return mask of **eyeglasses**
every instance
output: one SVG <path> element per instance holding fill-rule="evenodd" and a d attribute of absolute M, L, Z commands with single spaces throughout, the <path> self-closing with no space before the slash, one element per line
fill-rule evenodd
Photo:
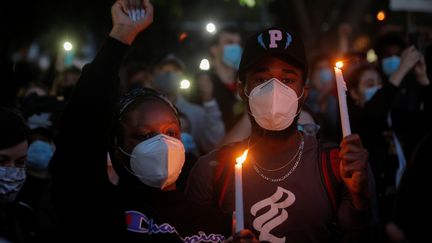
<path fill-rule="evenodd" d="M 297 127 L 298 130 L 303 132 L 307 135 L 312 136 L 316 136 L 318 134 L 320 127 L 320 125 L 316 124 L 298 124 Z"/>

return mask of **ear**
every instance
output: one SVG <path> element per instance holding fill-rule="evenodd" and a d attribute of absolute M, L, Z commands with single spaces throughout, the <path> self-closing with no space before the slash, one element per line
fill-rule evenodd
<path fill-rule="evenodd" d="M 237 88 L 238 94 L 245 103 L 248 99 L 245 94 L 245 91 L 246 87 L 245 82 L 242 82 L 238 80 L 237 83 Z"/>

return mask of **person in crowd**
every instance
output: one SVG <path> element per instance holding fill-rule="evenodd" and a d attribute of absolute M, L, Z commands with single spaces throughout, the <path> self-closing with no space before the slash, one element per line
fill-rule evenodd
<path fill-rule="evenodd" d="M 430 197 L 425 197 L 424 193 L 427 189 L 427 185 L 430 184 L 428 174 L 431 169 L 429 152 L 432 146 L 432 132 L 429 132 L 418 144 L 415 150 L 407 168 L 403 176 L 397 192 L 395 203 L 392 216 L 393 223 L 387 225 L 387 230 L 390 239 L 393 239 L 393 242 L 424 242 L 429 236 L 429 228 L 427 222 L 431 213 L 430 206 L 432 202 Z"/>
<path fill-rule="evenodd" d="M 338 131 L 339 118 L 338 114 L 337 97 L 334 96 L 335 81 L 333 68 L 330 58 L 324 54 L 319 54 L 314 57 L 310 65 L 311 69 L 309 82 L 311 88 L 306 103 L 310 108 L 317 119 L 321 127 L 321 137 L 328 140 L 335 141 L 340 138 Z"/>
<path fill-rule="evenodd" d="M 354 67 L 352 71 L 347 77 L 347 84 L 349 95 L 348 100 L 350 124 L 353 132 L 360 134 L 364 145 L 368 149 L 371 167 L 376 181 L 380 219 L 384 222 L 388 221 L 391 211 L 391 206 L 393 202 L 396 191 L 396 182 L 397 172 L 399 165 L 396 147 L 397 143 L 395 135 L 384 116 L 379 116 L 382 120 L 378 120 L 374 113 L 378 113 L 378 109 L 384 105 L 388 104 L 392 100 L 388 100 L 388 85 L 383 86 L 381 76 L 377 68 L 369 64 L 365 64 Z M 389 112 L 385 110 L 379 110 L 384 114 Z"/>
<path fill-rule="evenodd" d="M 354 102 L 358 107 L 363 108 L 366 102 L 370 101 L 377 91 L 381 88 L 382 84 L 381 77 L 379 71 L 375 67 L 371 65 L 365 64 L 366 65 L 361 65 L 355 68 L 349 76 L 348 81 L 348 88 L 350 97 L 352 98 Z"/>
<path fill-rule="evenodd" d="M 60 115 L 64 108 L 64 103 L 59 101 L 54 97 L 46 95 L 42 96 L 32 94 L 23 100 L 21 108 L 24 118 L 29 129 L 29 147 L 27 153 L 26 180 L 18 197 L 21 203 L 26 205 L 34 211 L 36 215 L 38 235 L 41 241 L 49 242 L 53 241 L 56 234 L 56 219 L 49 191 L 49 187 L 51 182 L 51 177 L 48 170 L 49 164 L 55 150 L 55 146 L 53 140 L 58 130 L 58 122 Z"/>
<path fill-rule="evenodd" d="M 66 68 L 63 72 L 59 74 L 53 84 L 51 91 L 51 95 L 59 97 L 57 98 L 59 99 L 67 102 L 70 98 L 81 72 L 81 70 L 75 66 L 71 66 L 71 67 Z"/>
<path fill-rule="evenodd" d="M 250 37 L 247 41 L 242 57 L 239 70 L 240 83 L 238 92 L 246 104 L 251 122 L 251 133 L 248 138 L 238 143 L 231 144 L 200 158 L 191 173 L 186 191 L 187 195 L 198 204 L 209 206 L 213 205 L 228 212 L 235 211 L 234 165 L 236 158 L 247 148 L 249 152 L 242 168 L 244 216 L 245 227 L 251 229 L 257 236 L 260 241 L 275 242 L 336 242 L 336 237 L 348 242 L 365 242 L 373 237 L 377 223 L 377 217 L 373 177 L 369 169 L 367 158 L 369 153 L 363 148 L 359 135 L 353 134 L 345 137 L 340 144 L 340 150 L 335 147 L 331 162 L 337 166 L 329 173 L 322 173 L 321 168 L 322 163 L 320 151 L 324 149 L 314 136 L 308 136 L 297 130 L 298 115 L 309 91 L 305 85 L 308 70 L 305 52 L 302 41 L 297 33 L 279 28 L 269 28 Z M 333 175 L 340 179 L 332 185 L 326 178 Z M 338 190 L 342 193 L 339 197 L 332 194 Z"/>
<path fill-rule="evenodd" d="M 220 108 L 225 126 L 227 131 L 233 127 L 235 123 L 239 120 L 243 112 L 243 108 L 240 101 L 237 96 L 236 89 L 238 79 L 237 72 L 239 65 L 242 52 L 241 41 L 242 41 L 240 33 L 238 29 L 232 26 L 226 26 L 219 31 L 209 49 L 209 51 L 211 58 L 211 69 L 209 74 L 212 82 L 204 82 L 199 84 L 201 90 L 208 90 L 203 96 L 200 92 L 198 99 L 204 103 L 207 96 L 205 94 L 211 93 L 217 102 Z"/>
<path fill-rule="evenodd" d="M 154 82 L 155 88 L 168 97 L 174 103 L 181 113 L 185 115 L 190 122 L 191 134 L 196 142 L 200 152 L 206 153 L 214 149 L 216 145 L 220 142 L 225 133 L 225 129 L 220 109 L 218 104 L 212 96 L 209 96 L 207 100 L 203 100 L 202 106 L 194 104 L 186 99 L 180 92 L 179 88 L 179 84 L 184 73 L 184 64 L 177 58 L 173 56 L 169 56 L 160 62 L 155 69 L 155 73 Z"/>
<path fill-rule="evenodd" d="M 0 237 L 11 242 L 34 242 L 37 236 L 35 231 L 36 225 L 34 214 L 32 210 L 19 202 L 17 196 L 21 189 L 26 179 L 26 161 L 28 145 L 28 133 L 27 128 L 22 117 L 13 110 L 0 107 Z"/>
<path fill-rule="evenodd" d="M 380 69 L 383 74 L 383 88 L 387 86 L 390 96 L 387 97 L 387 102 L 383 103 L 385 107 L 385 112 L 381 109 L 374 109 L 379 113 L 374 115 L 382 120 L 387 120 L 388 112 L 390 112 L 391 127 L 395 132 L 400 141 L 405 158 L 410 158 L 415 146 L 425 133 L 430 130 L 431 118 L 431 108 L 432 86 L 430 83 L 430 79 L 427 75 L 427 69 L 424 55 L 413 45 L 408 46 L 402 37 L 394 33 L 390 33 L 379 38 L 375 46 L 375 51 L 378 56 L 378 60 Z M 419 128 L 422 132 L 412 132 L 411 126 Z M 416 121 L 414 125 L 412 121 Z"/>
<path fill-rule="evenodd" d="M 96 238 L 102 242 L 221 242 L 231 234 L 231 215 L 220 214 L 189 202 L 176 188 L 176 181 L 182 169 L 185 157 L 183 145 L 180 140 L 180 124 L 177 110 L 171 101 L 154 90 L 142 88 L 132 90 L 121 98 L 117 108 L 119 83 L 118 72 L 123 58 L 137 35 L 148 27 L 153 21 L 153 7 L 149 0 L 133 1 L 119 0 L 111 7 L 113 27 L 108 37 L 93 61 L 85 66 L 68 105 L 63 114 L 60 133 L 55 140 L 56 150 L 50 165 L 53 184 L 52 189 L 53 200 L 59 220 L 59 228 L 68 241 L 79 241 Z M 109 182 L 107 171 L 107 151 L 109 151 L 111 162 L 118 176 L 118 181 L 116 187 Z M 134 18 L 127 16 L 131 11 Z"/>

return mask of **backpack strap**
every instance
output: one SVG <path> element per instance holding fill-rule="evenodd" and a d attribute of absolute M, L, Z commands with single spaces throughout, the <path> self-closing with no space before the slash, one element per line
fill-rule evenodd
<path fill-rule="evenodd" d="M 322 177 L 323 182 L 328 196 L 332 206 L 333 213 L 336 213 L 339 206 L 339 203 L 342 196 L 343 183 L 340 175 L 339 168 L 340 164 L 339 151 L 339 146 L 334 143 L 324 141 L 320 141 L 319 152 L 320 160 L 320 169 Z"/>
<path fill-rule="evenodd" d="M 241 150 L 243 142 L 237 142 L 221 147 L 217 152 L 217 159 L 218 163 L 215 170 L 213 185 L 214 187 L 214 198 L 218 200 L 215 201 L 217 208 L 222 209 L 223 204 L 226 192 L 231 180 L 233 180 L 235 161 L 235 156 L 241 153 Z"/>

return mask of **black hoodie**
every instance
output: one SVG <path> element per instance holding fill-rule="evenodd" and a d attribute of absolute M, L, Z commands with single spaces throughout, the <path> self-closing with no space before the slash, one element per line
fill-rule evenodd
<path fill-rule="evenodd" d="M 208 242 L 217 241 L 230 234 L 230 217 L 193 205 L 180 192 L 174 191 L 166 192 L 147 187 L 142 184 L 135 183 L 136 178 L 125 178 L 126 174 L 119 171 L 120 181 L 118 186 L 110 185 L 107 174 L 107 153 L 110 147 L 110 138 L 116 115 L 116 107 L 119 96 L 118 92 L 120 84 L 118 73 L 121 63 L 129 47 L 114 39 L 108 38 L 92 63 L 85 66 L 71 98 L 62 116 L 60 132 L 55 140 L 56 146 L 56 151 L 50 164 L 53 182 L 52 189 L 53 202 L 60 222 L 59 227 L 64 237 L 63 241 L 81 241 L 85 239 L 96 239 L 100 242 L 197 242 L 201 240 Z"/>

